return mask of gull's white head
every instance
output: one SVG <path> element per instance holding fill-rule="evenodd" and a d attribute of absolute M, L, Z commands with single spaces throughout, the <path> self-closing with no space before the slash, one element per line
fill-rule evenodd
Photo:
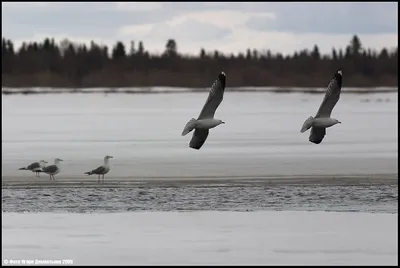
<path fill-rule="evenodd" d="M 338 72 L 337 73 L 342 76 L 342 70 L 338 70 Z"/>
<path fill-rule="evenodd" d="M 62 159 L 58 158 L 56 158 L 55 161 L 56 164 L 60 162 L 60 161 L 64 161 Z"/>

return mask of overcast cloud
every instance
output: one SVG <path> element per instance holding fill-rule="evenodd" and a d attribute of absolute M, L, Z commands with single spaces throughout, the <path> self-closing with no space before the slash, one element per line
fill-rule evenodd
<path fill-rule="evenodd" d="M 24 41 L 40 41 L 47 37 L 53 37 L 58 41 L 65 38 L 79 42 L 87 42 L 91 40 L 112 46 L 118 40 L 129 44 L 132 39 L 136 42 L 142 40 L 147 51 L 160 53 L 164 50 L 167 39 L 172 38 L 176 40 L 180 53 L 198 54 L 202 47 L 209 51 L 218 50 L 227 53 L 244 51 L 248 48 L 263 50 L 268 49 L 286 54 L 306 48 L 310 49 L 317 43 L 323 53 L 330 52 L 333 47 L 345 47 L 354 33 L 359 35 L 364 46 L 376 49 L 398 47 L 398 2 L 384 3 L 377 2 L 339 3 L 291 3 L 247 2 L 243 3 L 211 2 L 169 3 L 146 2 L 130 3 L 120 2 L 106 3 L 82 2 L 78 3 L 64 2 L 37 2 L 33 3 L 13 2 L 2 2 L 2 36 L 16 41 L 17 46 Z"/>

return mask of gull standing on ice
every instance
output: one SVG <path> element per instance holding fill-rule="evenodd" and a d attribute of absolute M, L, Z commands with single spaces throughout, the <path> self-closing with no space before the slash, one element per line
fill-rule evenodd
<path fill-rule="evenodd" d="M 330 127 L 341 122 L 337 119 L 331 118 L 331 113 L 334 107 L 338 101 L 340 97 L 342 85 L 342 71 L 338 70 L 333 77 L 330 82 L 327 88 L 327 91 L 323 100 L 315 117 L 310 116 L 304 123 L 301 129 L 301 133 L 303 133 L 310 128 L 311 128 L 309 139 L 309 141 L 316 144 L 320 144 L 326 134 L 326 128 Z"/>
<path fill-rule="evenodd" d="M 35 176 L 36 177 L 40 177 L 39 174 L 43 167 L 45 167 L 45 164 L 49 162 L 42 160 L 38 161 L 40 162 L 35 162 L 27 166 L 28 167 L 23 167 L 18 170 L 29 170 L 36 173 Z"/>
<path fill-rule="evenodd" d="M 224 72 L 221 72 L 218 77 L 215 81 L 212 86 L 207 100 L 197 120 L 193 118 L 187 123 L 182 133 L 182 137 L 186 135 L 194 129 L 195 129 L 191 141 L 190 139 L 189 147 L 198 150 L 202 147 L 205 142 L 207 138 L 209 133 L 209 129 L 213 128 L 221 124 L 226 123 L 221 120 L 213 118 L 216 110 L 222 101 L 226 84 L 226 76 Z"/>
<path fill-rule="evenodd" d="M 98 175 L 98 183 L 100 183 L 100 177 L 102 174 L 103 182 L 104 184 L 104 175 L 108 173 L 110 171 L 109 160 L 111 158 L 113 158 L 113 156 L 108 156 L 107 154 L 104 158 L 104 164 L 96 169 L 95 169 L 91 171 L 83 173 L 89 175 L 95 174 Z"/>
<path fill-rule="evenodd" d="M 55 180 L 54 175 L 58 174 L 60 171 L 59 162 L 64 160 L 57 158 L 56 158 L 53 165 L 48 166 L 43 168 L 41 172 L 43 172 L 50 175 L 50 180 Z"/>

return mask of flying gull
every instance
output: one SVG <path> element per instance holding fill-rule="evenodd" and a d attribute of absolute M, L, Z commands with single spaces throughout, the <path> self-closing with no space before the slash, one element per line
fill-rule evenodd
<path fill-rule="evenodd" d="M 316 144 L 320 144 L 326 134 L 326 128 L 330 127 L 341 122 L 337 119 L 331 118 L 331 113 L 334 107 L 338 101 L 340 97 L 342 85 L 342 71 L 338 70 L 333 77 L 328 85 L 326 93 L 324 98 L 315 117 L 310 116 L 304 123 L 301 129 L 301 133 L 303 133 L 307 130 L 311 128 L 309 139 L 309 141 Z"/>
<path fill-rule="evenodd" d="M 40 162 L 35 162 L 27 166 L 28 167 L 23 167 L 18 170 L 29 170 L 36 173 L 35 176 L 36 177 L 40 177 L 39 174 L 42 169 L 45 165 L 45 164 L 49 162 L 42 160 L 38 161 Z"/>
<path fill-rule="evenodd" d="M 182 133 L 182 137 L 186 135 L 194 129 L 195 129 L 191 141 L 190 139 L 189 147 L 198 150 L 202 147 L 205 142 L 207 138 L 209 133 L 209 129 L 213 128 L 221 124 L 226 123 L 221 120 L 213 118 L 216 110 L 222 101 L 226 84 L 226 76 L 224 72 L 221 72 L 218 77 L 214 82 L 212 86 L 208 97 L 205 104 L 202 109 L 200 114 L 196 121 L 193 117 L 186 125 Z"/>
<path fill-rule="evenodd" d="M 104 184 L 104 175 L 108 173 L 110 171 L 109 160 L 111 158 L 113 158 L 113 156 L 108 156 L 107 154 L 104 158 L 104 164 L 101 166 L 91 171 L 84 173 L 85 174 L 90 175 L 94 174 L 98 175 L 98 181 L 100 184 L 100 177 L 102 174 L 103 182 Z"/>
<path fill-rule="evenodd" d="M 53 165 L 48 166 L 43 168 L 41 172 L 43 172 L 50 175 L 50 180 L 55 180 L 54 175 L 58 174 L 60 171 L 59 162 L 64 160 L 57 158 L 56 158 Z"/>

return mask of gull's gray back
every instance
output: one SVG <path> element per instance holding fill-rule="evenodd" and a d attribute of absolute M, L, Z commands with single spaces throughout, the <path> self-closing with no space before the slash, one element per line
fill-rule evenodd
<path fill-rule="evenodd" d="M 105 173 L 106 169 L 104 166 L 101 166 L 91 171 L 92 174 L 97 174 L 97 175 Z"/>
<path fill-rule="evenodd" d="M 198 118 L 198 120 L 203 119 L 210 118 L 214 118 L 214 115 L 216 110 L 220 104 L 222 102 L 224 93 L 226 80 L 225 76 L 226 75 L 222 72 L 214 82 L 212 86 L 211 87 L 210 92 L 205 104 L 202 109 Z"/>
<path fill-rule="evenodd" d="M 49 165 L 51 166 L 44 167 L 42 170 L 46 173 L 53 173 L 57 171 L 58 167 L 55 165 Z"/>
<path fill-rule="evenodd" d="M 27 167 L 27 170 L 32 170 L 36 168 L 39 168 L 40 166 L 39 162 L 35 162 L 31 164 Z"/>
<path fill-rule="evenodd" d="M 331 80 L 327 88 L 327 90 L 324 98 L 321 104 L 315 117 L 315 118 L 322 117 L 330 117 L 333 109 L 340 97 L 342 85 L 342 75 L 341 71 L 338 71 Z"/>

